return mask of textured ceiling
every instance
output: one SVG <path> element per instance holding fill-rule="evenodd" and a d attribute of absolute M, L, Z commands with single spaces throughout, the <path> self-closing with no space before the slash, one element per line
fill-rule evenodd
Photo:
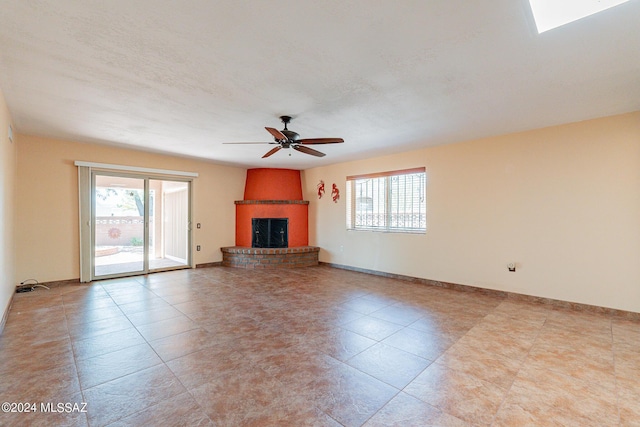
<path fill-rule="evenodd" d="M 351 1 L 235 0 L 160 2 L 149 0 L 72 1 L 0 0 L 0 84 L 18 133 L 139 148 L 252 167 L 306 168 L 354 159 L 640 110 L 640 0 L 635 0 L 538 36 L 527 0 L 456 1 L 452 0 Z M 265 126 L 280 128 L 279 115 L 295 116 L 290 127 L 305 138 L 342 137 L 346 143 L 314 147 L 328 154 L 322 159 L 285 149 L 267 159 L 260 158 L 271 145 L 222 145 L 234 141 L 271 141 Z"/>

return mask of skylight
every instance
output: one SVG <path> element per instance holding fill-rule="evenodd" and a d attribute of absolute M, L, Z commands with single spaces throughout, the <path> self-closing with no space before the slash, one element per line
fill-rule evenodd
<path fill-rule="evenodd" d="M 536 23 L 538 34 L 594 14 L 613 7 L 628 1 L 629 0 L 529 0 Z"/>

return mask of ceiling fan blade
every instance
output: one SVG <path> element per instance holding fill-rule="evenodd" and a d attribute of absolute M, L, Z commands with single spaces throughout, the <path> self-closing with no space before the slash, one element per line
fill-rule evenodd
<path fill-rule="evenodd" d="M 285 141 L 288 139 L 287 138 L 283 133 L 276 129 L 275 128 L 265 127 L 266 130 L 278 141 Z"/>
<path fill-rule="evenodd" d="M 341 138 L 313 138 L 309 139 L 301 139 L 297 141 L 296 142 L 300 144 L 308 145 L 315 144 L 325 144 L 338 143 L 342 143 L 345 141 Z"/>
<path fill-rule="evenodd" d="M 292 148 L 300 152 L 311 155 L 319 157 L 324 157 L 326 154 L 310 148 L 308 147 L 303 146 L 299 145 L 292 145 Z"/>
<path fill-rule="evenodd" d="M 278 146 L 272 149 L 264 155 L 261 157 L 264 158 L 268 157 L 272 155 L 281 149 L 283 148 L 280 146 Z"/>

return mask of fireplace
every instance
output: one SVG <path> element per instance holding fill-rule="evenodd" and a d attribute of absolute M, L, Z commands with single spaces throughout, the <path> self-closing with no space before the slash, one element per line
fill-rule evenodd
<path fill-rule="evenodd" d="M 308 209 L 309 201 L 303 201 L 300 171 L 281 169 L 249 169 L 247 173 L 247 179 L 245 188 L 244 199 L 235 201 L 236 209 L 236 246 L 249 247 L 256 247 L 253 243 L 253 219 L 259 218 L 288 219 L 287 236 L 287 247 L 294 248 L 308 245 Z"/>
<path fill-rule="evenodd" d="M 244 199 L 235 201 L 236 209 L 236 246 L 221 248 L 223 256 L 222 265 L 248 269 L 294 268 L 318 265 L 319 247 L 308 246 L 308 209 L 309 201 L 303 200 L 301 176 L 299 170 L 258 168 L 247 170 Z"/>
<path fill-rule="evenodd" d="M 252 248 L 288 248 L 288 218 L 252 218 Z"/>

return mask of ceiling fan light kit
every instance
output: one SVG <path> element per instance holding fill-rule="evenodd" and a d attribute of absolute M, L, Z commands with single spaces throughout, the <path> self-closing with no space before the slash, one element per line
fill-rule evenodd
<path fill-rule="evenodd" d="M 278 146 L 268 151 L 262 158 L 266 158 L 274 154 L 284 148 L 286 149 L 291 148 L 302 153 L 324 158 L 325 154 L 319 151 L 306 146 L 307 145 L 342 143 L 345 141 L 341 138 L 319 138 L 301 139 L 299 134 L 288 129 L 288 125 L 293 117 L 289 116 L 281 116 L 280 118 L 284 125 L 284 130 L 279 130 L 269 127 L 264 128 L 274 137 L 274 142 L 257 143 L 224 143 L 227 144 L 278 144 Z"/>

